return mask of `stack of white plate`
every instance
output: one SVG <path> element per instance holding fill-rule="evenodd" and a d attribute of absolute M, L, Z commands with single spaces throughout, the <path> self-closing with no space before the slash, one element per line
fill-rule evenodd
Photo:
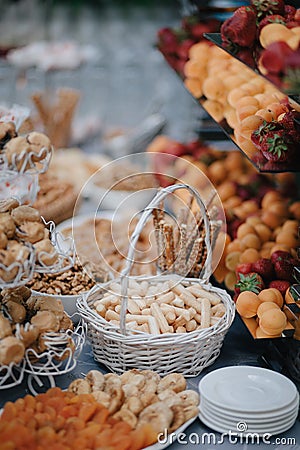
<path fill-rule="evenodd" d="M 249 433 L 254 433 L 261 436 L 268 433 L 273 435 L 281 433 L 292 427 L 297 418 L 299 405 L 299 395 L 295 384 L 285 376 L 267 369 L 250 366 L 233 366 L 215 370 L 202 378 L 199 384 L 200 398 L 200 420 L 210 428 L 221 433 L 229 432 L 242 434 Z"/>

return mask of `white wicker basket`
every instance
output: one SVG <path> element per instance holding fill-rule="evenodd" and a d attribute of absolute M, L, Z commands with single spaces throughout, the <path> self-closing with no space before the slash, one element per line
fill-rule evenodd
<path fill-rule="evenodd" d="M 197 376 L 204 368 L 213 363 L 218 356 L 226 333 L 233 321 L 235 312 L 234 303 L 226 291 L 212 286 L 207 280 L 210 275 L 211 253 L 209 222 L 204 205 L 197 191 L 185 184 L 178 184 L 166 188 L 160 191 L 144 211 L 131 238 L 126 264 L 120 278 L 113 281 L 121 284 L 121 298 L 120 327 L 112 324 L 100 316 L 91 307 L 108 289 L 111 282 L 96 286 L 90 291 L 79 298 L 77 302 L 77 307 L 88 328 L 87 335 L 92 345 L 95 359 L 109 368 L 113 372 L 120 373 L 133 368 L 153 370 L 163 376 L 170 373 L 177 372 L 182 373 L 186 376 Z M 183 278 L 177 275 L 159 275 L 151 277 L 129 277 L 130 270 L 133 263 L 135 246 L 141 230 L 156 206 L 170 193 L 177 189 L 188 189 L 196 198 L 203 217 L 206 230 L 205 242 L 207 247 L 207 257 L 203 272 L 203 279 Z M 200 284 L 203 289 L 218 294 L 227 311 L 216 324 L 208 328 L 185 333 L 167 333 L 155 335 L 126 329 L 126 316 L 128 299 L 127 292 L 129 278 L 139 281 L 147 280 L 151 284 L 169 280 L 180 281 L 182 285 Z"/>

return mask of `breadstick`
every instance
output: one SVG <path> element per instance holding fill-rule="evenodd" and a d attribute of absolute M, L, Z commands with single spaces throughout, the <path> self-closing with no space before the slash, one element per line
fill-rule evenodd
<path fill-rule="evenodd" d="M 136 321 L 131 321 L 127 323 L 126 326 L 128 329 L 136 329 L 138 325 Z"/>
<path fill-rule="evenodd" d="M 184 302 L 180 297 L 176 296 L 175 300 L 173 300 L 172 305 L 176 306 L 174 307 L 184 308 Z"/>
<path fill-rule="evenodd" d="M 104 305 L 100 303 L 96 306 L 96 310 L 99 315 L 103 317 L 105 317 L 106 312 L 107 310 L 105 306 L 106 305 Z"/>
<path fill-rule="evenodd" d="M 186 326 L 186 330 L 188 331 L 192 331 L 196 330 L 197 326 L 197 324 L 196 320 L 193 319 L 191 320 L 188 322 L 187 322 Z"/>
<path fill-rule="evenodd" d="M 193 285 L 190 286 L 186 288 L 186 289 L 195 296 L 198 297 L 202 298 L 206 298 L 210 300 L 211 305 L 214 305 L 212 306 L 219 304 L 221 301 L 220 297 L 216 294 L 211 292 L 209 292 L 199 286 Z"/>
<path fill-rule="evenodd" d="M 100 302 L 106 306 L 113 305 L 113 306 L 119 304 L 120 302 L 120 298 L 116 297 L 115 295 L 111 294 L 112 295 L 107 295 L 103 297 L 100 301 Z"/>
<path fill-rule="evenodd" d="M 182 294 L 190 297 L 191 298 L 196 299 L 196 296 L 195 296 L 189 291 L 181 284 L 175 284 L 175 285 L 170 282 L 170 288 L 176 295 L 181 296 Z"/>
<path fill-rule="evenodd" d="M 142 315 L 151 315 L 151 309 L 149 308 L 144 308 L 141 312 Z"/>
<path fill-rule="evenodd" d="M 160 334 L 160 331 L 156 320 L 155 317 L 149 316 L 145 316 L 148 318 L 148 322 L 150 333 L 156 335 L 156 334 Z"/>
<path fill-rule="evenodd" d="M 118 315 L 115 311 L 111 310 L 107 310 L 105 316 L 105 320 L 109 321 L 111 320 L 115 320 L 119 321 L 120 320 L 119 313 Z"/>
<path fill-rule="evenodd" d="M 180 316 L 175 320 L 174 325 L 177 327 L 182 326 L 186 326 L 186 324 L 190 321 L 184 316 Z"/>
<path fill-rule="evenodd" d="M 201 314 L 196 313 L 193 318 L 200 324 L 201 322 Z"/>
<path fill-rule="evenodd" d="M 176 333 L 186 333 L 186 328 L 184 326 L 180 326 L 176 329 Z"/>
<path fill-rule="evenodd" d="M 146 333 L 150 334 L 149 325 L 148 323 L 144 323 L 142 324 L 137 326 L 136 329 L 136 330 Z"/>
<path fill-rule="evenodd" d="M 147 323 L 149 319 L 149 316 L 145 315 L 137 315 L 127 314 L 126 317 L 126 322 L 135 321 L 139 324 Z"/>
<path fill-rule="evenodd" d="M 151 308 L 151 311 L 152 315 L 156 320 L 160 330 L 162 333 L 166 333 L 170 332 L 170 328 L 168 323 L 162 311 L 159 306 L 155 303 L 153 303 L 150 308 Z"/>
<path fill-rule="evenodd" d="M 167 293 L 157 297 L 156 299 L 156 303 L 158 304 L 162 304 L 171 303 L 175 298 L 175 296 L 173 292 L 169 292 Z"/>
<path fill-rule="evenodd" d="M 221 303 L 216 305 L 211 308 L 212 315 L 216 317 L 221 317 L 225 314 L 226 310 L 225 305 Z"/>
<path fill-rule="evenodd" d="M 140 309 L 137 304 L 132 298 L 128 298 L 128 302 L 127 309 L 131 314 L 140 314 Z"/>
<path fill-rule="evenodd" d="M 135 299 L 135 301 L 139 308 L 141 310 L 147 307 L 147 304 L 145 299 L 138 298 L 140 299 Z"/>
<path fill-rule="evenodd" d="M 210 302 L 207 298 L 203 298 L 201 304 L 201 325 L 200 323 L 202 330 L 203 328 L 207 328 L 210 326 L 211 314 L 211 306 Z"/>
<path fill-rule="evenodd" d="M 202 299 L 199 299 L 191 298 L 188 296 L 187 295 L 185 299 L 182 295 L 182 297 L 184 301 L 185 305 L 191 307 L 195 309 L 197 313 L 202 314 L 202 309 L 201 307 Z"/>

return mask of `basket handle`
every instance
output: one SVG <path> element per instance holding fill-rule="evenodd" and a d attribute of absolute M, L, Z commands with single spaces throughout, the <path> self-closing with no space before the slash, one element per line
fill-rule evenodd
<path fill-rule="evenodd" d="M 141 232 L 152 212 L 167 195 L 174 192 L 179 189 L 187 189 L 196 199 L 198 204 L 204 221 L 205 231 L 205 243 L 207 250 L 207 254 L 203 270 L 203 281 L 207 282 L 211 272 L 212 249 L 210 239 L 210 227 L 205 205 L 196 189 L 189 185 L 184 183 L 180 183 L 166 187 L 160 190 L 144 210 L 138 222 L 134 231 L 131 235 L 129 249 L 126 259 L 126 264 L 120 275 L 121 287 L 121 299 L 120 322 L 120 329 L 122 334 L 126 334 L 126 316 L 128 301 L 127 290 L 128 292 L 128 277 L 134 262 L 134 253 L 136 249 L 136 245 Z"/>

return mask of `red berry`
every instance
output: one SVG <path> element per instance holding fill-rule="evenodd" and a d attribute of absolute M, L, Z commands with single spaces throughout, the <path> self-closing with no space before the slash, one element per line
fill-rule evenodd
<path fill-rule="evenodd" d="M 266 258 L 260 258 L 260 259 L 252 264 L 253 270 L 255 272 L 259 273 L 263 278 L 264 279 L 271 279 L 274 275 L 274 271 L 273 264 L 271 260 Z"/>
<path fill-rule="evenodd" d="M 280 280 L 274 280 L 269 283 L 269 288 L 274 288 L 278 289 L 281 293 L 283 297 L 284 297 L 287 290 L 290 286 L 290 284 L 288 281 Z"/>

